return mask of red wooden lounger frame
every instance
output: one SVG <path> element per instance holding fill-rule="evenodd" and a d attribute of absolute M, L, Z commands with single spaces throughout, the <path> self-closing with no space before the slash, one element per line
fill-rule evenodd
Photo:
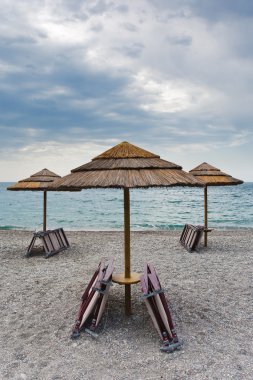
<path fill-rule="evenodd" d="M 88 332 L 94 332 L 94 331 L 98 325 L 103 313 L 102 306 L 104 309 L 106 303 L 109 291 L 111 284 L 111 280 L 114 267 L 113 264 L 113 259 L 111 259 L 106 267 L 104 262 L 100 262 L 100 263 L 97 269 L 94 273 L 83 294 L 81 300 L 81 304 L 78 312 L 76 321 L 72 333 L 72 338 L 76 338 L 80 336 L 80 331 L 83 327 L 87 327 L 88 320 L 92 317 L 92 321 L 89 329 L 84 329 Z"/>
<path fill-rule="evenodd" d="M 144 269 L 144 273 L 141 277 L 141 287 L 144 294 L 143 297 L 148 308 L 149 313 L 152 319 L 154 325 L 157 330 L 159 335 L 163 342 L 163 346 L 161 347 L 161 351 L 168 352 L 172 352 L 180 348 L 181 344 L 178 339 L 172 319 L 165 296 L 162 288 L 153 265 L 151 264 L 146 264 Z"/>

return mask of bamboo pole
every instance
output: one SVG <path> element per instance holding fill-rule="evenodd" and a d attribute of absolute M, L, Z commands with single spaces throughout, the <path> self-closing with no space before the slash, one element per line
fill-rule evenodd
<path fill-rule="evenodd" d="M 208 230 L 207 232 L 208 228 L 208 214 L 207 197 L 207 184 L 204 188 L 204 222 L 205 226 L 204 237 L 204 246 L 207 247 L 207 238 Z"/>
<path fill-rule="evenodd" d="M 42 192 L 44 193 L 43 200 L 43 231 L 46 231 L 47 225 L 46 227 L 47 211 L 47 193 L 46 191 Z"/>
<path fill-rule="evenodd" d="M 125 275 L 126 279 L 131 277 L 131 272 L 130 251 L 130 193 L 128 188 L 124 188 L 124 227 L 125 249 Z M 129 316 L 130 314 L 131 316 L 131 285 L 126 283 L 125 288 L 125 314 Z"/>

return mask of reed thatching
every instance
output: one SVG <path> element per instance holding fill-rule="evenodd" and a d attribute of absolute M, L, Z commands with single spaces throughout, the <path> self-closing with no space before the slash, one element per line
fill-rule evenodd
<path fill-rule="evenodd" d="M 209 164 L 205 162 L 204 162 L 188 172 L 190 173 L 198 179 L 204 182 L 205 185 L 212 186 L 219 186 L 238 185 L 243 183 L 243 181 L 232 177 L 232 176 L 220 171 L 221 170 Z"/>
<path fill-rule="evenodd" d="M 105 158 L 121 159 L 122 158 L 161 158 L 157 155 L 152 153 L 127 142 L 123 142 L 106 151 L 101 154 L 93 159 L 94 160 Z"/>
<path fill-rule="evenodd" d="M 156 168 L 165 169 L 182 169 L 182 167 L 170 162 L 163 160 L 159 158 L 136 158 L 114 159 L 110 158 L 106 159 L 101 158 L 101 159 L 92 160 L 92 161 L 79 167 L 70 171 L 73 172 L 71 173 L 84 171 L 105 170 L 110 170 L 123 169 L 127 170 L 131 169 L 158 169 Z"/>
<path fill-rule="evenodd" d="M 44 191 L 48 190 L 48 187 L 57 179 L 61 178 L 60 176 L 52 172 L 47 169 L 44 169 L 32 175 L 28 178 L 19 181 L 13 185 L 9 186 L 6 190 L 18 191 L 22 191 L 26 190 L 31 191 Z"/>
<path fill-rule="evenodd" d="M 134 188 L 157 187 L 180 186 L 204 186 L 200 181 L 190 174 L 183 171 L 181 166 L 175 164 L 161 159 L 159 156 L 126 142 L 123 142 L 119 144 L 96 157 L 90 162 L 72 170 L 70 174 L 59 179 L 57 179 L 51 187 L 51 189 L 64 190 L 75 188 L 85 189 L 86 188 Z"/>

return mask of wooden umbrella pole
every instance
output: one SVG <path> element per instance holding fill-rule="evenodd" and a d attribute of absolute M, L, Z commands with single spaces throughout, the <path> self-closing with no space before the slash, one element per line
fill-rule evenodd
<path fill-rule="evenodd" d="M 204 238 L 204 246 L 207 247 L 207 238 L 208 230 L 207 232 L 208 228 L 208 216 L 207 199 L 207 184 L 204 189 L 204 221 L 205 225 Z"/>
<path fill-rule="evenodd" d="M 130 252 L 130 195 L 129 188 L 124 188 L 124 227 L 125 249 L 125 275 L 126 279 L 131 277 L 131 273 Z M 127 315 L 131 315 L 131 285 L 126 283 L 125 288 L 125 314 Z"/>
<path fill-rule="evenodd" d="M 124 188 L 124 225 L 125 245 L 125 276 L 126 278 L 130 278 L 131 274 L 130 265 L 130 197 L 129 190 L 128 188 Z"/>
<path fill-rule="evenodd" d="M 43 202 L 43 231 L 46 231 L 47 225 L 46 227 L 47 211 L 47 193 L 46 191 L 42 192 L 44 193 Z"/>

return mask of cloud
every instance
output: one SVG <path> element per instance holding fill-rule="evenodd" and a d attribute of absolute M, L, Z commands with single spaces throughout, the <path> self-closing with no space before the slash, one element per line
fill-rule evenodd
<path fill-rule="evenodd" d="M 150 112 L 165 113 L 169 114 L 203 107 L 207 103 L 213 103 L 209 100 L 212 96 L 221 97 L 220 94 L 212 89 L 197 85 L 193 83 L 177 79 L 178 80 L 169 79 L 159 75 L 159 73 L 146 70 L 142 70 L 133 76 L 133 80 L 129 85 L 127 91 L 129 97 L 134 97 L 139 100 L 139 106 L 140 108 Z"/>
<path fill-rule="evenodd" d="M 192 37 L 188 35 L 179 35 L 175 36 L 170 36 L 166 37 L 166 41 L 171 44 L 174 45 L 190 46 L 192 43 Z"/>
<path fill-rule="evenodd" d="M 0 77 L 8 76 L 8 75 L 16 73 L 22 72 L 22 70 L 18 65 L 12 64 L 11 64 L 6 61 L 4 63 L 3 59 L 1 62 L 0 60 Z"/>
<path fill-rule="evenodd" d="M 137 43 L 132 43 L 128 45 L 118 47 L 114 50 L 118 51 L 124 55 L 132 58 L 138 58 L 141 54 L 145 46 L 141 43 L 135 42 Z"/>
<path fill-rule="evenodd" d="M 137 32 L 138 30 L 137 26 L 133 24 L 128 22 L 124 22 L 122 25 L 122 28 L 126 29 L 128 31 L 133 32 Z"/>
<path fill-rule="evenodd" d="M 191 17 L 195 15 L 206 19 L 212 21 L 222 20 L 232 17 L 238 18 L 239 17 L 245 18 L 252 17 L 253 13 L 253 3 L 249 0 L 232 1 L 228 0 L 221 1 L 219 0 L 212 0 L 211 2 L 208 0 L 182 0 L 178 1 L 172 0 L 148 0 L 148 3 L 159 12 L 162 12 L 173 17 Z"/>
<path fill-rule="evenodd" d="M 114 7 L 114 3 L 110 1 L 100 0 L 98 1 L 97 1 L 90 3 L 89 8 L 89 12 L 95 14 L 102 14 L 108 11 Z"/>
<path fill-rule="evenodd" d="M 90 161 L 94 157 L 100 154 L 102 150 L 105 146 L 108 150 L 111 146 L 121 142 L 116 139 L 103 139 L 95 141 L 80 141 L 75 144 L 65 142 L 65 143 L 56 142 L 53 140 L 40 141 L 40 143 L 32 143 L 24 145 L 20 148 L 16 149 L 15 153 L 10 156 L 2 155 L 0 151 L 0 165 L 2 168 L 8 166 L 9 170 L 11 169 L 12 175 L 11 179 L 16 181 L 25 178 L 46 167 L 51 170 L 62 176 L 68 174 L 70 170 L 83 164 Z M 17 165 L 17 162 L 22 162 L 22 165 Z"/>
<path fill-rule="evenodd" d="M 137 2 L 115 1 L 51 1 L 25 0 L 21 2 L 3 1 L 0 23 L 0 47 L 1 51 L 0 72 L 0 104 L 1 158 L 8 157 L 11 161 L 19 150 L 23 155 L 35 154 L 33 147 L 39 145 L 52 147 L 52 141 L 68 151 L 70 145 L 83 149 L 80 143 L 91 142 L 91 154 L 99 146 L 102 150 L 108 146 L 104 141 L 115 141 L 128 140 L 155 151 L 160 149 L 165 153 L 171 148 L 177 159 L 186 159 L 184 152 L 188 150 L 191 155 L 199 158 L 199 152 L 216 152 L 233 149 L 245 163 L 249 161 L 253 112 L 252 107 L 253 74 L 252 70 L 253 16 L 251 2 L 204 1 L 141 0 Z M 55 159 L 53 150 L 46 150 L 39 160 Z"/>

